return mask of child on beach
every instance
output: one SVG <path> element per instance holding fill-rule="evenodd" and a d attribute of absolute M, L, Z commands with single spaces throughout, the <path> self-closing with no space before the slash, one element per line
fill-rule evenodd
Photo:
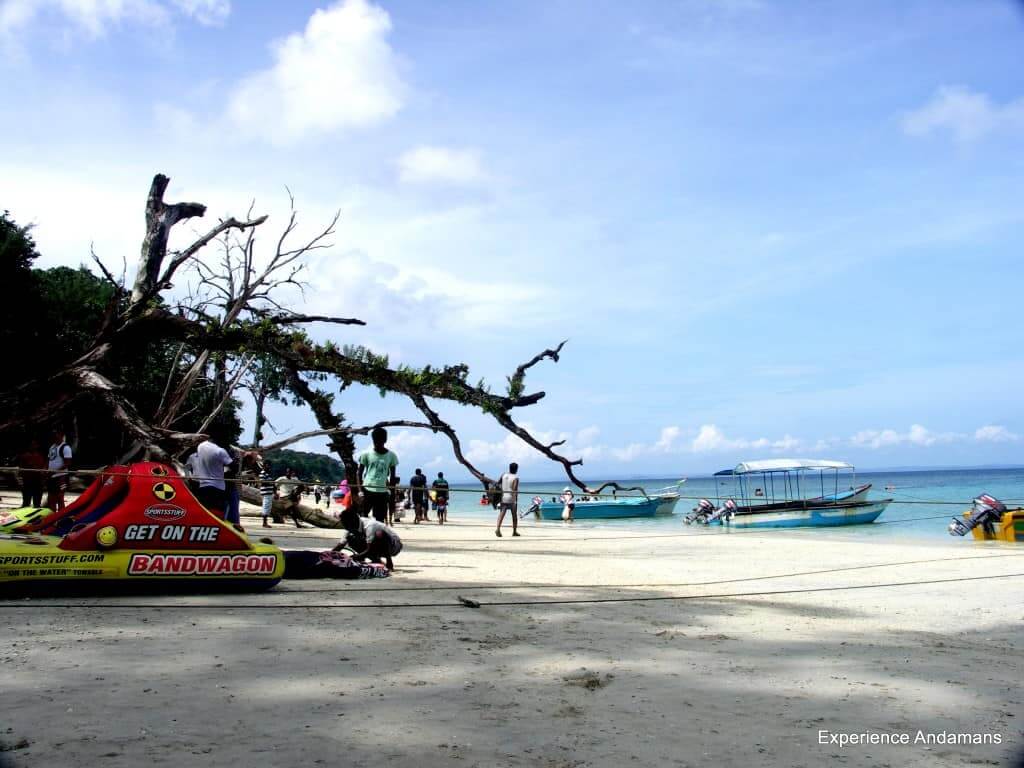
<path fill-rule="evenodd" d="M 434 491 L 435 499 L 435 508 L 437 512 L 439 525 L 447 522 L 447 511 L 449 499 L 449 485 L 442 472 L 438 472 L 437 479 L 433 482 L 431 487 Z"/>

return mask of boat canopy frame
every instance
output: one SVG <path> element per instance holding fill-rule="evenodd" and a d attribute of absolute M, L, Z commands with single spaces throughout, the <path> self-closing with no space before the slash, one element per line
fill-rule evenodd
<path fill-rule="evenodd" d="M 826 494 L 826 473 L 832 473 L 829 479 L 833 495 L 838 496 L 840 472 L 851 471 L 851 488 L 856 487 L 856 471 L 853 465 L 846 462 L 827 460 L 801 459 L 769 459 L 757 461 L 742 462 L 732 469 L 719 472 L 715 476 L 731 475 L 736 481 L 739 498 L 729 497 L 742 507 L 753 507 L 802 502 L 809 503 L 824 498 Z M 802 485 L 809 491 L 817 484 L 820 494 L 816 497 L 807 497 L 801 489 L 801 478 L 814 472 L 818 474 L 818 483 L 806 482 Z M 720 487 L 716 485 L 716 498 L 720 507 L 723 501 Z M 760 476 L 761 485 L 752 492 L 754 480 L 752 476 Z M 762 490 L 762 495 L 756 495 L 756 490 Z"/>

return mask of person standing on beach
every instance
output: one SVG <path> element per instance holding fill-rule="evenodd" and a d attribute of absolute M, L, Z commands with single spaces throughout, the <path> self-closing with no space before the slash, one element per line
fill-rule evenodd
<path fill-rule="evenodd" d="M 396 469 L 399 462 L 397 455 L 385 447 L 388 435 L 384 428 L 378 427 L 371 432 L 373 447 L 363 452 L 359 457 L 358 483 L 363 495 L 364 510 L 381 523 L 385 523 L 388 516 L 390 496 L 389 486 L 395 485 Z"/>
<path fill-rule="evenodd" d="M 507 512 L 511 513 L 511 517 L 514 537 L 520 536 L 517 530 L 518 517 L 517 506 L 519 485 L 518 470 L 518 464 L 514 462 L 509 464 L 509 471 L 501 476 L 499 481 L 502 493 L 500 505 L 500 512 L 497 520 L 496 537 L 502 537 L 501 528 L 503 520 Z"/>
<path fill-rule="evenodd" d="M 231 448 L 228 452 L 232 458 L 232 462 L 225 469 L 224 475 L 225 479 L 225 493 L 226 499 L 224 520 L 240 526 L 240 496 L 239 481 L 241 470 L 241 460 Z"/>
<path fill-rule="evenodd" d="M 562 516 L 563 521 L 572 522 L 574 518 L 574 511 L 576 503 L 574 495 L 570 487 L 565 487 L 560 498 L 564 505 L 563 507 Z"/>
<path fill-rule="evenodd" d="M 220 431 L 211 430 L 209 437 L 198 445 L 194 454 L 188 461 L 198 485 L 196 497 L 204 507 L 223 519 L 227 505 L 227 497 L 225 479 L 225 469 L 233 463 L 234 459 L 218 442 L 229 442 Z"/>
<path fill-rule="evenodd" d="M 73 455 L 70 445 L 66 442 L 64 429 L 58 427 L 54 431 L 53 437 L 54 441 L 48 450 L 47 461 L 47 467 L 50 472 L 47 482 L 47 497 L 45 506 L 55 512 L 64 511 L 64 494 L 68 483 L 70 466 Z"/>
<path fill-rule="evenodd" d="M 272 515 L 276 486 L 268 467 L 265 463 L 260 462 L 259 466 L 259 489 L 261 498 L 262 514 L 262 524 L 264 528 L 270 528 L 269 519 Z"/>
<path fill-rule="evenodd" d="M 393 481 L 389 485 L 389 497 L 387 521 L 387 525 L 393 525 L 397 506 L 399 502 L 399 498 L 401 491 L 397 489 L 401 482 L 401 478 L 395 474 Z"/>
<path fill-rule="evenodd" d="M 422 520 L 426 520 L 427 500 L 427 494 L 426 489 L 427 479 L 423 473 L 421 468 L 416 468 L 414 476 L 410 479 L 411 497 L 414 513 L 414 524 L 418 524 Z"/>
<path fill-rule="evenodd" d="M 300 501 L 303 488 L 302 484 L 295 476 L 291 467 L 287 467 L 284 475 L 276 479 L 275 484 L 278 489 L 288 502 L 288 510 L 297 528 L 303 528 L 305 527 L 301 522 L 298 515 L 298 506 Z"/>
<path fill-rule="evenodd" d="M 449 498 L 449 485 L 442 472 L 438 472 L 437 478 L 432 484 L 435 496 L 435 503 L 439 524 L 444 524 L 447 520 L 447 510 Z"/>
<path fill-rule="evenodd" d="M 41 507 L 43 490 L 45 483 L 45 472 L 48 465 L 47 456 L 42 453 L 39 439 L 32 437 L 25 451 L 18 455 L 17 462 L 22 489 L 22 507 Z"/>

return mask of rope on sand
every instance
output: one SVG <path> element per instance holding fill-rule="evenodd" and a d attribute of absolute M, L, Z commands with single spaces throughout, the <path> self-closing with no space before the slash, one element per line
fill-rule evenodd
<path fill-rule="evenodd" d="M 799 588 L 754 592 L 719 593 L 698 595 L 666 595 L 596 598 L 577 598 L 542 600 L 475 601 L 459 596 L 459 602 L 413 603 L 325 603 L 303 604 L 220 603 L 158 604 L 136 603 L 57 603 L 35 604 L 29 602 L 11 603 L 0 603 L 0 609 L 33 609 L 43 607 L 49 608 L 124 609 L 193 610 L 200 608 L 215 608 L 219 610 L 256 609 L 343 610 L 429 608 L 450 608 L 465 604 L 472 608 L 554 605 L 577 605 L 730 599 L 893 588 L 909 586 L 924 586 L 948 583 L 959 583 L 964 581 L 963 577 L 954 578 L 892 582 L 876 584 Z M 987 575 L 988 580 L 1022 578 L 1024 573 Z"/>

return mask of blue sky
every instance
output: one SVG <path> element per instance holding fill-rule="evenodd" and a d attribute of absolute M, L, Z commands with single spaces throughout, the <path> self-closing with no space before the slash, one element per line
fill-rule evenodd
<path fill-rule="evenodd" d="M 169 197 L 207 202 L 211 215 L 242 214 L 251 202 L 271 216 L 264 243 L 282 223 L 289 185 L 308 230 L 343 212 L 334 248 L 310 260 L 306 309 L 363 317 L 370 325 L 334 336 L 389 352 L 393 362 L 465 362 L 498 387 L 515 365 L 564 338 L 570 339 L 560 364 L 537 366 L 528 382 L 549 396 L 518 417 L 585 459 L 586 476 L 692 475 L 763 456 L 820 454 L 865 466 L 1020 463 L 1022 443 L 1019 243 L 1024 192 L 1024 6 L 1010 2 L 774 2 L 767 0 L 500 3 L 236 2 L 213 0 L 0 0 L 0 77 L 5 83 L 0 205 L 36 227 L 44 265 L 83 262 L 91 242 L 110 265 L 138 253 L 145 189 L 157 170 L 173 177 Z M 526 474 L 557 474 L 480 415 L 440 406 L 486 469 L 519 458 Z M 401 400 L 351 389 L 340 400 L 354 424 L 415 415 Z M 403 464 L 457 470 L 442 439 L 406 432 L 393 438 Z M 271 414 L 279 431 L 313 428 L 309 415 L 284 407 Z"/>

